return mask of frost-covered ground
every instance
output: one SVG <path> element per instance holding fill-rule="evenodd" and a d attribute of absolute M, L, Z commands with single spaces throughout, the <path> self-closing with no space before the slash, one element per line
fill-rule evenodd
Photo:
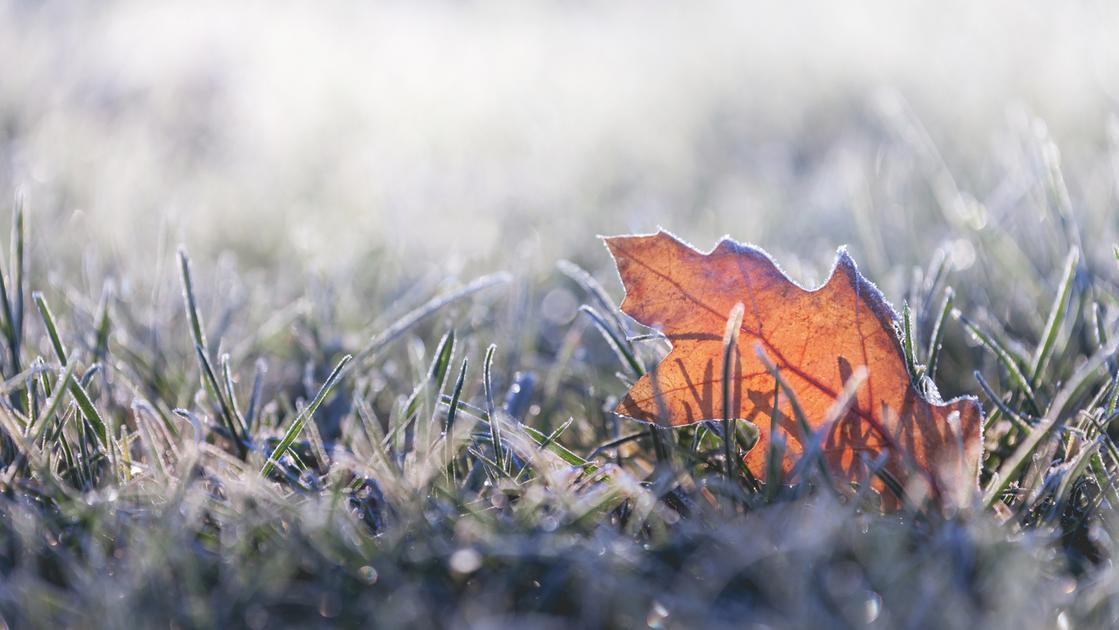
<path fill-rule="evenodd" d="M 26 200 L 26 276 L 3 264 L 15 322 L 0 331 L 10 409 L 0 432 L 19 433 L 30 409 L 43 412 L 61 365 L 30 292 L 42 291 L 89 397 L 115 434 L 111 446 L 96 440 L 64 395 L 50 420 L 67 421 L 30 447 L 5 437 L 0 457 L 0 620 L 15 626 L 98 622 L 191 625 L 353 622 L 595 624 L 806 623 L 993 625 L 1114 624 L 1112 459 L 1109 363 L 1087 375 L 1076 371 L 1118 332 L 1119 154 L 1119 10 L 1105 3 L 997 2 L 931 6 L 713 3 L 700 10 L 668 3 L 241 3 L 0 3 L 0 199 Z M 1003 361 L 949 317 L 938 383 L 943 393 L 980 392 L 977 369 L 1007 406 L 992 424 L 984 484 L 1029 433 L 1006 418 L 1026 403 L 1006 361 L 1027 361 L 1043 338 L 1070 251 L 1079 251 L 1050 369 L 1029 386 L 1043 407 L 1063 399 L 1062 425 L 1003 510 L 977 509 L 947 522 L 925 516 L 875 517 L 797 488 L 747 498 L 748 513 L 729 513 L 717 446 L 697 462 L 675 451 L 715 439 L 688 431 L 670 434 L 668 463 L 645 437 L 613 443 L 643 430 L 604 414 L 629 377 L 577 306 L 606 308 L 563 258 L 586 268 L 616 301 L 621 290 L 598 235 L 651 230 L 662 225 L 706 249 L 723 233 L 762 245 L 806 284 L 819 281 L 842 243 L 893 303 L 910 302 L 925 340 L 949 285 L 956 309 L 1002 349 Z M 442 392 L 450 396 L 462 357 L 470 357 L 461 398 L 484 410 L 483 352 L 497 344 L 491 377 L 497 408 L 544 434 L 573 421 L 556 439 L 578 459 L 530 458 L 532 433 L 512 422 L 526 469 L 511 476 L 487 468 L 487 431 L 466 413 L 456 447 L 432 446 L 448 414 L 437 392 L 422 394 L 418 420 L 408 400 L 452 328 L 457 349 Z M 249 412 L 255 363 L 265 360 L 249 454 L 242 458 L 204 387 L 184 306 L 176 247 L 191 255 L 195 295 L 217 376 L 225 353 L 241 415 Z M 260 480 L 262 458 L 344 355 L 372 348 L 355 362 L 297 442 L 306 472 Z M 423 305 L 481 276 L 495 284 L 435 309 Z M 47 375 L 29 402 L 27 378 L 40 356 Z M 638 340 L 635 352 L 650 366 L 665 349 Z M 571 472 L 585 458 L 610 471 L 609 478 Z"/>

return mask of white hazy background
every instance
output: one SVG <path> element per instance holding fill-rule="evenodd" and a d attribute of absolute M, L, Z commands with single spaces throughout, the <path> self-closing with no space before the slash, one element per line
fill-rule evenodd
<path fill-rule="evenodd" d="M 11 199 L 21 191 L 33 213 L 38 255 L 55 257 L 57 266 L 95 254 L 136 274 L 167 267 L 175 243 L 186 242 L 196 257 L 233 251 L 242 267 L 297 260 L 302 268 L 342 273 L 368 252 L 431 272 L 454 274 L 522 265 L 547 267 L 563 256 L 605 262 L 595 235 L 667 227 L 702 245 L 725 233 L 789 252 L 818 268 L 842 242 L 852 242 L 857 257 L 881 268 L 927 260 L 936 246 L 971 255 L 951 234 L 1032 212 L 1024 171 L 1036 167 L 1029 144 L 1056 142 L 1086 229 L 1115 230 L 1115 171 L 1109 131 L 1119 91 L 1119 10 L 1114 3 L 975 2 L 725 3 L 638 2 L 246 3 L 204 2 L 0 2 L 0 194 Z M 933 232 L 924 250 L 894 249 L 883 222 L 893 230 Z M 947 210 L 937 187 L 947 181 L 978 205 Z"/>

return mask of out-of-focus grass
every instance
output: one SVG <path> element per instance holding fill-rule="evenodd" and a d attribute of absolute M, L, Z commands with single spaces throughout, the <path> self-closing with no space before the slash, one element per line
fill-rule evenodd
<path fill-rule="evenodd" d="M 1 189 L 28 199 L 4 255 L 0 319 L 0 622 L 33 625 L 550 625 L 1108 626 L 1119 618 L 1119 581 L 1111 567 L 1117 489 L 1116 356 L 1119 284 L 1115 124 L 1108 122 L 1107 10 L 1073 7 L 1057 16 L 1024 13 L 1010 27 L 1030 44 L 1009 44 L 978 20 L 927 25 L 927 16 L 775 12 L 762 19 L 729 4 L 700 18 L 661 7 L 637 10 L 342 9 L 329 18 L 292 7 L 184 10 L 116 4 L 83 11 L 52 4 L 4 6 L 0 30 Z M 980 393 L 989 421 L 981 494 L 966 511 L 946 516 L 917 507 L 881 517 L 872 492 L 840 501 L 813 477 L 751 480 L 726 463 L 722 424 L 655 432 L 607 413 L 629 382 L 663 355 L 664 343 L 616 313 L 620 289 L 596 234 L 652 229 L 659 223 L 703 246 L 725 232 L 767 247 L 798 280 L 817 280 L 842 242 L 894 303 L 909 305 L 913 374 L 932 373 L 942 394 Z M 825 37 L 836 19 L 857 29 Z M 180 240 L 194 259 L 175 259 Z"/>

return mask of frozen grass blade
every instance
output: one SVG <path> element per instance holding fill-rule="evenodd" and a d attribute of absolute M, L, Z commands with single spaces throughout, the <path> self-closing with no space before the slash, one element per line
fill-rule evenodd
<path fill-rule="evenodd" d="M 415 388 L 406 402 L 403 417 L 406 422 L 411 422 L 414 416 L 420 409 L 421 405 L 426 404 L 430 407 L 434 407 L 434 401 L 441 392 L 448 368 L 453 357 L 455 337 L 453 330 L 444 335 L 439 342 L 435 355 L 423 379 Z"/>
<path fill-rule="evenodd" d="M 431 379 L 434 384 L 434 388 L 437 393 L 441 393 L 444 384 L 453 359 L 456 345 L 455 332 L 451 329 L 441 340 L 436 354 L 437 358 L 431 367 L 430 374 Z"/>
<path fill-rule="evenodd" d="M 1003 346 L 958 311 L 954 311 L 954 315 L 977 340 L 992 353 L 1008 373 L 1017 389 L 1023 394 L 1035 414 L 1040 415 L 1042 410 L 1036 399 L 1029 380 L 1023 373 L 1017 362 Z"/>
<path fill-rule="evenodd" d="M 23 294 L 26 290 L 27 260 L 23 253 L 28 229 L 23 219 L 23 200 L 21 196 L 16 203 L 16 212 L 12 215 L 11 236 L 11 296 L 4 290 L 2 296 L 6 315 L 8 320 L 9 334 L 8 340 L 11 357 L 12 374 L 18 374 L 22 368 L 20 359 L 23 342 Z M 4 289 L 0 284 L 0 292 Z"/>
<path fill-rule="evenodd" d="M 248 441 L 248 436 L 247 425 L 237 403 L 236 394 L 232 372 L 230 355 L 226 353 L 220 357 L 220 363 L 222 374 L 222 384 L 224 391 L 225 398 L 228 402 L 236 427 L 240 430 L 243 437 Z"/>
<path fill-rule="evenodd" d="M 259 359 L 255 362 L 253 382 L 248 406 L 245 416 L 245 425 L 250 435 L 255 432 L 258 414 L 261 404 L 261 396 L 264 375 L 267 371 L 267 366 L 263 359 Z"/>
<path fill-rule="evenodd" d="M 1030 430 L 1031 425 L 1022 418 L 1021 414 L 1008 406 L 998 395 L 983 376 L 977 369 L 973 374 L 981 389 L 997 408 L 997 413 L 993 413 L 985 420 L 983 428 L 986 432 L 999 418 L 999 413 L 1011 419 L 1019 428 L 1028 433 Z"/>
<path fill-rule="evenodd" d="M 109 340 L 112 323 L 110 315 L 110 303 L 113 295 L 112 286 L 108 281 L 103 288 L 98 310 L 99 314 L 96 332 L 93 356 L 98 361 L 103 361 L 107 358 L 109 349 Z"/>
<path fill-rule="evenodd" d="M 1097 454 L 1107 438 L 1102 435 L 1084 446 L 1072 461 L 1067 463 L 1057 490 L 1054 497 L 1054 509 L 1064 507 L 1075 482 L 1083 476 L 1091 461 Z"/>
<path fill-rule="evenodd" d="M 21 354 L 23 323 L 23 301 L 25 278 L 24 235 L 25 229 L 23 203 L 22 197 L 17 197 L 16 204 L 13 215 L 10 270 L 11 286 L 7 284 L 2 266 L 0 266 L 0 310 L 3 314 L 2 331 L 8 343 L 10 367 L 10 375 L 21 373 Z"/>
<path fill-rule="evenodd" d="M 500 421 L 497 416 L 492 387 L 492 366 L 496 345 L 491 343 L 486 352 L 483 364 L 483 382 L 487 413 L 489 420 L 490 436 L 494 451 L 494 463 L 497 469 L 504 473 L 506 469 L 504 463 L 504 456 L 501 438 Z"/>
<path fill-rule="evenodd" d="M 770 415 L 769 442 L 766 460 L 766 467 L 765 494 L 767 502 L 771 502 L 775 499 L 780 488 L 784 482 L 784 461 L 786 446 L 784 433 L 778 431 L 778 417 L 780 412 L 779 401 L 781 388 L 780 383 L 775 377 L 772 411 Z"/>
<path fill-rule="evenodd" d="M 744 312 L 744 306 L 743 302 L 737 302 L 728 316 L 723 342 L 722 387 L 723 435 L 725 466 L 725 473 L 729 482 L 734 480 L 737 466 L 735 448 L 736 433 L 734 429 L 737 413 L 737 408 L 732 408 L 731 391 L 731 386 L 737 364 L 737 342 Z"/>
<path fill-rule="evenodd" d="M 564 462 L 583 469 L 587 472 L 591 473 L 598 470 L 598 467 L 561 444 L 554 438 L 528 425 L 521 425 L 520 428 L 539 446 L 546 449 L 560 457 Z M 473 406 L 465 402 L 458 402 L 458 411 L 476 419 L 487 427 L 491 426 L 489 414 L 484 410 Z M 450 397 L 445 396 L 443 401 L 450 404 Z"/>
<path fill-rule="evenodd" d="M 617 315 L 617 308 L 603 286 L 588 272 L 578 265 L 568 260 L 562 260 L 557 263 L 557 267 L 562 273 L 575 282 L 589 295 L 597 302 L 602 312 L 608 313 L 613 321 L 615 328 L 620 331 L 625 331 L 621 318 Z"/>
<path fill-rule="evenodd" d="M 39 416 L 37 429 L 32 440 L 37 443 L 51 427 L 51 420 L 58 412 L 62 405 L 63 400 L 72 383 L 75 367 L 73 363 L 65 367 L 56 384 L 54 392 L 46 401 L 43 411 Z"/>
<path fill-rule="evenodd" d="M 619 359 L 630 371 L 634 375 L 639 377 L 645 374 L 645 370 L 638 360 L 629 344 L 622 341 L 614 330 L 608 324 L 600 313 L 590 305 L 582 305 L 579 310 L 590 318 L 596 328 Z"/>
<path fill-rule="evenodd" d="M 195 346 L 202 348 L 204 352 L 208 352 L 208 348 L 205 333 L 194 292 L 189 258 L 185 248 L 179 247 L 178 256 L 182 288 L 186 312 Z"/>
<path fill-rule="evenodd" d="M 230 438 L 235 444 L 242 459 L 247 457 L 248 450 L 245 437 L 238 428 L 229 404 L 222 393 L 221 387 L 206 352 L 202 346 L 195 346 L 196 352 L 202 372 L 202 378 L 211 399 L 217 403 L 219 415 L 224 426 L 230 433 Z"/>
<path fill-rule="evenodd" d="M 180 248 L 178 252 L 179 268 L 185 308 L 187 314 L 201 372 L 201 380 L 211 401 L 217 408 L 222 423 L 229 432 L 231 440 L 237 449 L 242 460 L 247 459 L 249 437 L 244 426 L 239 417 L 235 415 L 232 402 L 228 400 L 210 360 L 204 327 L 195 296 L 189 258 L 184 248 Z"/>
<path fill-rule="evenodd" d="M 912 325 L 912 314 L 908 302 L 903 303 L 902 316 L 903 323 L 902 328 L 903 349 L 907 368 L 911 381 L 916 382 L 920 376 L 917 359 L 915 355 L 914 345 L 914 333 Z"/>
<path fill-rule="evenodd" d="M 96 436 L 107 450 L 111 448 L 105 422 L 93 403 L 81 382 L 68 377 L 65 382 L 69 382 L 69 388 L 83 415 L 93 428 Z M 52 344 L 62 366 L 69 367 L 67 355 L 59 336 L 53 315 L 42 294 L 37 292 L 33 297 L 44 323 Z M 85 376 L 90 377 L 94 372 L 94 368 L 91 368 Z M 61 384 L 56 386 L 56 390 L 62 388 Z M 71 368 L 67 373 L 73 373 Z"/>
<path fill-rule="evenodd" d="M 756 354 L 773 377 L 776 383 L 784 392 L 790 404 L 803 436 L 802 441 L 810 440 L 814 433 L 803 410 L 798 401 L 795 392 L 782 377 L 779 369 L 766 354 L 763 347 L 759 343 L 754 346 Z M 823 484 L 835 492 L 835 487 L 831 474 L 822 458 L 815 458 Z"/>
<path fill-rule="evenodd" d="M 451 478 L 456 480 L 456 458 L 453 451 L 452 439 L 455 421 L 468 367 L 468 359 L 464 357 L 449 400 L 444 430 L 444 436 L 447 461 L 450 467 Z"/>
<path fill-rule="evenodd" d="M 948 316 L 952 312 L 955 296 L 953 289 L 949 286 L 945 291 L 941 307 L 934 322 L 927 352 L 928 360 L 926 370 L 928 377 L 935 380 L 944 334 L 944 323 Z"/>
<path fill-rule="evenodd" d="M 1096 372 L 1099 368 L 1115 350 L 1115 346 L 1110 346 L 1098 352 L 1078 369 L 1059 391 L 1042 422 L 1032 428 L 1023 441 L 1019 444 L 1010 458 L 1005 461 L 984 494 L 983 502 L 986 507 L 991 507 L 1001 498 L 1008 487 L 1018 477 L 1045 439 L 1061 426 L 1065 419 L 1063 412 L 1068 403 L 1078 390 L 1083 381 Z"/>
<path fill-rule="evenodd" d="M 479 278 L 459 289 L 435 296 L 427 302 L 407 313 L 386 329 L 372 338 L 365 346 L 354 355 L 354 362 L 346 369 L 348 370 L 373 356 L 419 322 L 449 305 L 488 288 L 507 283 L 512 279 L 508 273 L 497 273 Z"/>
<path fill-rule="evenodd" d="M 13 370 L 16 374 L 21 371 L 21 355 L 24 325 L 24 297 L 26 289 L 26 258 L 25 253 L 26 229 L 24 203 L 22 197 L 17 204 L 13 218 L 11 241 L 12 302 L 11 309 L 13 318 L 11 322 L 12 328 L 12 340 L 14 344 L 12 350 Z"/>
<path fill-rule="evenodd" d="M 272 471 L 274 466 L 287 452 L 302 431 L 305 424 L 332 391 L 341 378 L 344 369 L 352 360 L 352 355 L 346 355 L 337 365 L 325 381 L 312 401 L 295 418 L 281 440 L 277 445 L 260 471 L 261 476 L 266 476 Z"/>
<path fill-rule="evenodd" d="M 1061 282 L 1053 303 L 1039 344 L 1032 359 L 1029 378 L 1030 383 L 1035 384 L 1051 355 L 1068 308 L 1079 258 L 1079 250 L 1074 247 L 1069 253 L 1065 261 Z"/>
<path fill-rule="evenodd" d="M 646 375 L 646 370 L 636 355 L 630 339 L 625 338 L 621 330 L 615 331 L 598 311 L 589 305 L 582 305 L 579 310 L 590 318 L 593 324 L 623 365 L 628 368 L 630 375 L 638 378 Z M 651 429 L 651 435 L 657 460 L 661 464 L 671 464 L 671 454 L 669 447 L 671 436 L 662 428 L 653 425 Z M 620 321 L 615 317 L 614 321 L 621 327 Z M 599 299 L 607 299 L 601 295 Z"/>
<path fill-rule="evenodd" d="M 77 381 L 71 381 L 71 392 L 78 406 L 86 420 L 93 427 L 95 434 L 107 452 L 111 449 L 107 428 L 105 422 L 93 403 L 89 395 L 83 386 Z"/>
<path fill-rule="evenodd" d="M 53 315 L 42 293 L 38 292 L 33 292 L 32 297 L 44 323 L 52 346 L 62 366 L 66 366 L 68 362 L 67 354 L 62 342 L 55 323 Z"/>

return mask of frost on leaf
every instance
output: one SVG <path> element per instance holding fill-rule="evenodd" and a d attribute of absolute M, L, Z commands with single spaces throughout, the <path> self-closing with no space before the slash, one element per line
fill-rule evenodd
<path fill-rule="evenodd" d="M 867 481 L 869 460 L 883 462 L 886 472 L 903 483 L 921 480 L 934 495 L 955 505 L 967 501 L 976 488 L 981 448 L 982 409 L 972 396 L 947 401 L 930 400 L 912 385 L 895 327 L 899 317 L 874 285 L 860 275 L 852 259 L 841 249 L 829 279 L 818 289 L 806 290 L 789 279 L 763 250 L 725 239 L 705 255 L 663 230 L 653 235 L 605 238 L 627 292 L 620 308 L 640 323 L 661 330 L 673 348 L 655 369 L 638 380 L 618 405 L 616 414 L 672 427 L 729 417 L 753 421 L 760 430 L 760 440 L 745 458 L 754 475 L 764 476 L 776 382 L 766 362 L 771 362 L 795 396 L 813 433 L 825 429 L 822 444 L 827 464 L 837 481 Z M 784 468 L 789 473 L 810 439 L 796 421 L 788 396 L 780 396 L 776 424 L 787 440 Z M 731 381 L 724 411 L 724 336 L 729 315 L 739 302 L 744 308 L 735 353 L 730 366 Z M 844 408 L 836 406 L 851 378 L 865 375 Z"/>

